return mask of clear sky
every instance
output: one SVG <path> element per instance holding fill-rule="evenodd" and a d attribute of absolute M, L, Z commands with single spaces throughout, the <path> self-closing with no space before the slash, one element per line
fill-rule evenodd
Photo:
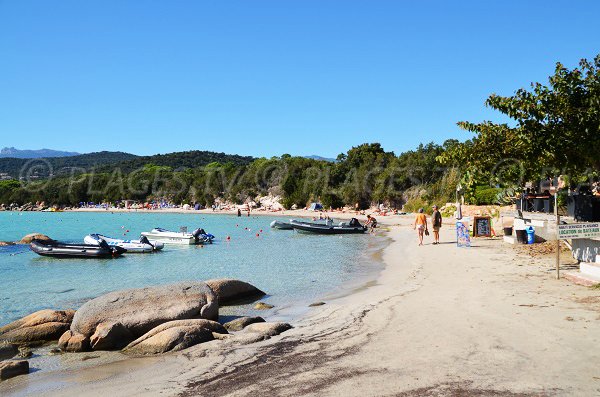
<path fill-rule="evenodd" d="M 489 93 L 510 94 L 533 81 L 545 81 L 557 60 L 573 68 L 580 58 L 591 58 L 600 52 L 600 1 L 559 2 L 543 1 L 420 1 L 285 0 L 191 1 L 112 0 L 58 1 L 0 0 L 0 145 L 27 149 L 50 148 L 83 152 L 111 150 L 148 154 L 197 149 L 259 156 L 315 154 L 332 157 L 362 142 L 378 142 L 397 153 L 416 147 L 420 142 L 442 142 L 448 138 L 466 139 L 471 136 L 456 127 L 456 121 L 503 120 L 482 105 Z"/>

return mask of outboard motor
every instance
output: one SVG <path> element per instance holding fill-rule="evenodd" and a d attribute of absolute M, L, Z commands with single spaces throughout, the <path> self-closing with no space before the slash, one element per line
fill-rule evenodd
<path fill-rule="evenodd" d="M 194 237 L 196 242 L 198 242 L 200 241 L 203 234 L 205 234 L 205 233 L 204 229 L 200 228 L 196 228 L 192 233 L 193 238 Z"/>
<path fill-rule="evenodd" d="M 111 249 L 111 248 L 107 242 L 103 239 L 102 238 L 98 238 L 99 245 L 98 243 L 98 245 L 102 248 L 107 249 Z"/>
<path fill-rule="evenodd" d="M 214 236 L 210 234 L 206 233 L 206 231 L 202 228 L 198 228 L 192 232 L 192 236 L 195 238 L 196 242 L 208 243 L 212 243 L 212 241 L 214 238 Z"/>
<path fill-rule="evenodd" d="M 149 240 L 146 236 L 142 235 L 141 235 L 139 239 L 140 243 L 142 244 L 146 244 L 150 245 L 154 250 L 155 248 L 155 247 Z"/>

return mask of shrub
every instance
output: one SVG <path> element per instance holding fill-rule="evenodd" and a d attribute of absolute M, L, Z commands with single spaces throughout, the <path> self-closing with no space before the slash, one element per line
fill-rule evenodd
<path fill-rule="evenodd" d="M 474 193 L 473 204 L 480 205 L 485 205 L 496 204 L 500 201 L 498 196 L 502 191 L 502 189 L 485 186 L 476 186 Z"/>

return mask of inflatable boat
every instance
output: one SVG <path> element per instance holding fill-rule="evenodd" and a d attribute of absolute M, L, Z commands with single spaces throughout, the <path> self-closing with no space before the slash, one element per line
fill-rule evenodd
<path fill-rule="evenodd" d="M 271 222 L 270 227 L 273 228 L 281 230 L 291 230 L 293 229 L 292 225 L 288 222 L 281 221 L 277 220 L 273 220 L 275 221 Z"/>
<path fill-rule="evenodd" d="M 297 220 L 291 220 L 290 223 L 294 230 L 301 232 L 304 232 L 320 234 L 359 234 L 367 232 L 367 227 L 363 226 L 356 218 L 352 218 L 349 222 L 341 222 L 335 226 L 331 221 L 324 224 Z"/>
<path fill-rule="evenodd" d="M 126 249 L 128 253 L 147 253 L 162 250 L 164 246 L 163 242 L 154 241 L 150 241 L 147 237 L 143 236 L 138 240 L 131 240 L 117 239 L 98 234 L 91 234 L 84 237 L 84 243 L 90 245 L 100 245 L 101 241 L 105 241 L 109 246 L 117 246 Z"/>
<path fill-rule="evenodd" d="M 175 244 L 188 245 L 212 243 L 215 237 L 211 234 L 205 232 L 204 229 L 196 229 L 193 233 L 183 232 L 176 232 L 161 228 L 155 228 L 148 232 L 144 232 L 141 234 L 151 240 L 162 242 L 166 244 Z"/>
<path fill-rule="evenodd" d="M 109 246 L 105 241 L 99 245 L 75 244 L 68 244 L 55 241 L 51 241 L 33 240 L 30 245 L 31 250 L 39 255 L 44 256 L 62 258 L 106 258 L 117 257 L 126 252 L 126 249 L 116 246 Z"/>

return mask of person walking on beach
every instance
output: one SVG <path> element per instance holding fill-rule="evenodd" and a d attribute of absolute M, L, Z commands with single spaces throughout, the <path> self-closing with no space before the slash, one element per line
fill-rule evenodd
<path fill-rule="evenodd" d="M 414 224 L 413 225 L 413 229 L 416 229 L 418 233 L 419 245 L 420 246 L 424 245 L 423 244 L 423 238 L 425 233 L 427 233 L 428 235 L 427 219 L 426 215 L 424 213 L 424 209 L 420 208 L 415 218 Z"/>
<path fill-rule="evenodd" d="M 432 222 L 433 234 L 434 240 L 433 244 L 435 245 L 439 244 L 439 231 L 442 226 L 442 216 L 438 209 L 437 205 L 433 205 Z"/>

